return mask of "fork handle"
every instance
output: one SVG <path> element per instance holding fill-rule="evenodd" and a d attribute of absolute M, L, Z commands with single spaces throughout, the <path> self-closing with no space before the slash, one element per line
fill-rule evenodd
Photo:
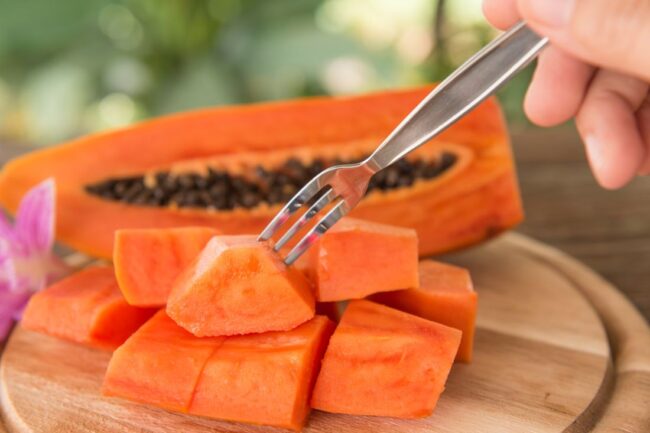
<path fill-rule="evenodd" d="M 432 91 L 402 122 L 364 163 L 375 173 L 397 161 L 447 128 L 496 91 L 535 58 L 548 42 L 548 38 L 543 38 L 536 34 L 521 21 L 481 50 L 471 58 Z"/>

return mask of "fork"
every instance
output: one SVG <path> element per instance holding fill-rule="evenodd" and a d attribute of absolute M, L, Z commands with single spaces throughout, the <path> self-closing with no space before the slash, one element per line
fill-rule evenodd
<path fill-rule="evenodd" d="M 280 211 L 257 238 L 262 242 L 273 237 L 292 215 L 307 203 L 314 201 L 309 208 L 281 237 L 274 245 L 274 250 L 278 251 L 284 246 L 311 220 L 333 201 L 333 206 L 325 214 L 288 253 L 283 262 L 290 266 L 315 242 L 337 222 L 357 205 L 367 190 L 370 179 L 376 173 L 394 163 L 450 126 L 491 95 L 532 61 L 547 44 L 548 40 L 535 34 L 525 23 L 520 22 L 479 51 L 433 90 L 393 131 L 368 158 L 356 164 L 343 164 L 327 168 L 305 185 Z"/>

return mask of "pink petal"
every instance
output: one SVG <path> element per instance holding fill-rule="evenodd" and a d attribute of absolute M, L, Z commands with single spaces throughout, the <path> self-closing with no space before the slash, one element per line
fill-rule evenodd
<path fill-rule="evenodd" d="M 0 285 L 0 341 L 4 340 L 9 332 L 17 315 L 21 313 L 30 297 L 29 293 L 23 292 L 11 291 L 8 287 Z"/>
<path fill-rule="evenodd" d="M 11 329 L 14 321 L 12 317 L 6 316 L 0 316 L 0 341 L 1 341 L 5 340 Z"/>
<path fill-rule="evenodd" d="M 50 251 L 54 241 L 54 229 L 55 217 L 54 213 L 55 205 L 55 181 L 51 178 L 45 180 L 28 191 L 21 201 L 16 217 L 15 226 L 15 231 L 18 238 L 26 249 L 31 252 L 38 251 Z"/>
<path fill-rule="evenodd" d="M 12 255 L 11 246 L 8 240 L 0 238 L 0 287 L 4 287 L 9 290 L 15 290 L 17 286 L 17 277 L 14 262 Z"/>
<path fill-rule="evenodd" d="M 12 316 L 15 321 L 21 321 L 22 317 L 24 311 L 27 306 L 29 300 L 35 293 L 24 293 L 20 292 L 15 295 L 14 303 L 13 316 Z"/>

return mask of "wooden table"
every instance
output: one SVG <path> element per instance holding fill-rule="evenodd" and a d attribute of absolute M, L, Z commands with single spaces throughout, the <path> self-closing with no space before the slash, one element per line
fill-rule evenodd
<path fill-rule="evenodd" d="M 532 128 L 512 133 L 527 218 L 520 231 L 559 248 L 581 260 L 608 279 L 629 297 L 646 317 L 650 319 L 650 178 L 638 178 L 630 185 L 620 191 L 612 192 L 601 189 L 594 180 L 585 161 L 583 148 L 573 127 L 563 127 L 550 130 Z M 28 150 L 14 145 L 0 144 L 0 165 L 11 157 Z"/>
<path fill-rule="evenodd" d="M 583 146 L 573 127 L 563 127 L 550 130 L 531 129 L 513 133 L 513 140 L 527 220 L 518 229 L 523 233 L 557 247 L 582 261 L 609 280 L 630 298 L 646 318 L 650 320 L 650 199 L 650 178 L 638 178 L 625 188 L 617 191 L 606 191 L 598 186 L 591 173 L 585 159 Z"/>

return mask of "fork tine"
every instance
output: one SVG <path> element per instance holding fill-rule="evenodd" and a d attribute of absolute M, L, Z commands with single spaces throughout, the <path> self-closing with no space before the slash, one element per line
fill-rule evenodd
<path fill-rule="evenodd" d="M 329 211 L 300 241 L 288 254 L 284 261 L 286 265 L 291 265 L 315 242 L 339 220 L 349 212 L 350 208 L 343 199 Z"/>
<path fill-rule="evenodd" d="M 314 203 L 301 217 L 280 239 L 274 246 L 274 250 L 277 252 L 310 220 L 337 196 L 331 187 L 327 192 Z"/>
<path fill-rule="evenodd" d="M 286 221 L 305 203 L 321 189 L 319 175 L 304 186 L 278 213 L 265 228 L 259 236 L 257 241 L 264 241 L 269 240 Z"/>

